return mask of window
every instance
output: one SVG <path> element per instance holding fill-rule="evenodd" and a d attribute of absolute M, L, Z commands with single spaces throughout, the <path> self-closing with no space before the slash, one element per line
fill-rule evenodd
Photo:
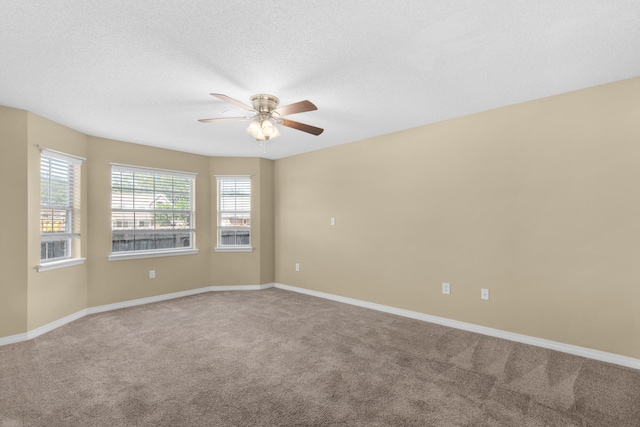
<path fill-rule="evenodd" d="M 47 149 L 42 149 L 40 167 L 40 234 L 41 238 L 39 271 L 50 269 L 52 265 L 71 265 L 81 263 L 80 250 L 81 206 L 80 200 L 81 191 L 81 164 L 83 159 Z M 75 259 L 79 262 L 57 262 Z M 49 267 L 43 267 L 49 262 Z"/>
<path fill-rule="evenodd" d="M 151 169 L 112 164 L 112 255 L 108 259 L 146 257 L 193 253 L 197 252 L 194 247 L 195 223 L 195 200 L 194 196 L 195 174 L 190 173 Z"/>
<path fill-rule="evenodd" d="M 218 244 L 216 250 L 221 251 L 248 251 L 252 250 L 251 243 L 251 184 L 249 176 L 217 176 L 218 198 Z"/>

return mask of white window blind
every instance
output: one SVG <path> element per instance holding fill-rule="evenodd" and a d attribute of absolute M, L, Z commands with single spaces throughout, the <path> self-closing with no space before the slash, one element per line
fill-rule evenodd
<path fill-rule="evenodd" d="M 222 248 L 245 247 L 251 247 L 251 182 L 249 176 L 217 176 L 218 196 L 218 247 Z"/>
<path fill-rule="evenodd" d="M 72 258 L 73 254 L 72 245 L 75 239 L 80 239 L 81 219 L 81 206 L 80 195 L 82 159 L 54 151 L 43 149 L 41 153 L 41 178 L 40 195 L 41 205 L 40 220 L 41 252 L 40 256 L 41 262 L 55 261 Z"/>
<path fill-rule="evenodd" d="M 195 221 L 195 174 L 114 164 L 112 168 L 112 253 L 131 252 L 159 252 L 180 249 L 194 249 Z"/>

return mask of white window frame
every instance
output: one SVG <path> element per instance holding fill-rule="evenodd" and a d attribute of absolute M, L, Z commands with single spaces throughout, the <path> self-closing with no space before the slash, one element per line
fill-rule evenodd
<path fill-rule="evenodd" d="M 214 250 L 217 252 L 249 252 L 253 251 L 252 244 L 251 209 L 252 188 L 250 175 L 215 175 L 217 186 L 217 245 Z M 231 204 L 229 198 L 223 202 L 223 187 L 229 188 L 248 184 L 249 196 L 248 206 L 245 200 L 241 205 L 235 199 Z M 223 237 L 223 233 L 228 231 L 237 232 L 248 232 L 248 242 L 245 244 L 237 244 L 237 235 L 233 244 L 227 243 Z M 231 216 L 243 217 L 243 222 L 248 222 L 249 226 L 226 224 L 224 218 Z"/>
<path fill-rule="evenodd" d="M 196 232 L 196 206 L 195 197 L 196 173 L 169 170 L 111 163 L 112 193 L 111 225 L 112 251 L 108 258 L 110 261 L 143 258 L 198 254 L 195 244 Z M 174 191 L 172 182 L 172 191 L 164 191 L 155 188 L 156 180 L 180 178 L 190 180 L 189 209 L 178 209 L 174 206 L 158 208 L 156 204 L 157 197 L 164 197 L 168 205 L 172 203 L 170 199 L 180 192 L 184 195 L 184 191 Z M 169 248 L 135 249 L 135 236 L 151 235 L 169 235 L 175 238 L 181 234 L 188 235 L 189 246 L 174 246 Z M 158 214 L 187 216 L 188 220 L 187 226 L 170 228 L 162 228 L 154 221 Z M 117 177 L 121 173 L 129 174 L 133 178 L 132 187 L 126 187 L 133 191 L 131 205 L 127 205 L 124 201 L 122 187 L 115 187 L 118 182 Z M 133 249 L 114 250 L 114 237 L 118 234 L 126 234 L 129 238 L 133 238 Z M 143 177 L 149 178 L 151 176 L 153 180 L 153 187 L 151 191 L 136 186 L 136 177 L 139 179 Z M 136 206 L 136 195 L 145 195 L 150 198 L 152 204 L 148 204 L 144 207 Z M 132 220 L 124 219 L 128 215 L 132 216 Z M 121 199 L 118 202 L 118 193 Z"/>
<path fill-rule="evenodd" d="M 86 260 L 81 255 L 81 187 L 81 168 L 84 158 L 41 147 L 39 147 L 41 151 L 40 168 L 40 241 L 41 259 L 36 271 L 40 272 L 81 264 Z M 42 244 L 56 242 L 65 242 L 65 252 L 62 256 L 49 258 L 42 258 Z M 62 197 L 54 198 L 54 192 L 62 193 Z"/>

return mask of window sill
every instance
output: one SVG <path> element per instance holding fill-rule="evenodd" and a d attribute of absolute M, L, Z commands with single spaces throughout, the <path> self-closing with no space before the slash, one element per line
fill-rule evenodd
<path fill-rule="evenodd" d="M 184 250 L 177 250 L 155 251 L 140 251 L 136 252 L 132 251 L 119 253 L 113 253 L 109 255 L 108 260 L 111 261 L 125 260 L 147 258 L 162 257 L 184 255 L 190 255 L 198 253 L 198 249 L 188 249 Z"/>
<path fill-rule="evenodd" d="M 46 271 L 68 267 L 76 265 L 80 265 L 85 262 L 86 258 L 71 258 L 57 261 L 53 261 L 37 265 L 37 271 L 40 272 Z"/>
<path fill-rule="evenodd" d="M 218 247 L 214 248 L 215 253 L 216 252 L 251 252 L 255 249 L 254 248 L 250 246 L 240 246 L 236 247 Z"/>

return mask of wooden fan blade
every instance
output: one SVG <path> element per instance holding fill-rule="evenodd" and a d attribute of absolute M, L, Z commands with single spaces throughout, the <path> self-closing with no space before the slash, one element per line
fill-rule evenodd
<path fill-rule="evenodd" d="M 273 111 L 281 116 L 285 116 L 293 114 L 305 112 L 310 111 L 317 110 L 317 107 L 311 102 L 307 100 L 287 105 Z"/>
<path fill-rule="evenodd" d="M 249 117 L 225 117 L 223 118 L 216 118 L 204 119 L 200 119 L 197 121 L 204 123 L 214 122 L 223 121 L 233 121 L 244 120 L 248 120 L 251 118 Z"/>
<path fill-rule="evenodd" d="M 251 111 L 255 111 L 252 107 L 245 104 L 237 100 L 222 94 L 212 93 L 209 94 L 222 100 L 240 107 L 246 110 Z"/>
<path fill-rule="evenodd" d="M 290 120 L 285 119 L 281 119 L 277 122 L 281 122 L 282 125 L 298 130 L 315 135 L 320 135 L 323 131 L 323 129 L 306 124 Z"/>

